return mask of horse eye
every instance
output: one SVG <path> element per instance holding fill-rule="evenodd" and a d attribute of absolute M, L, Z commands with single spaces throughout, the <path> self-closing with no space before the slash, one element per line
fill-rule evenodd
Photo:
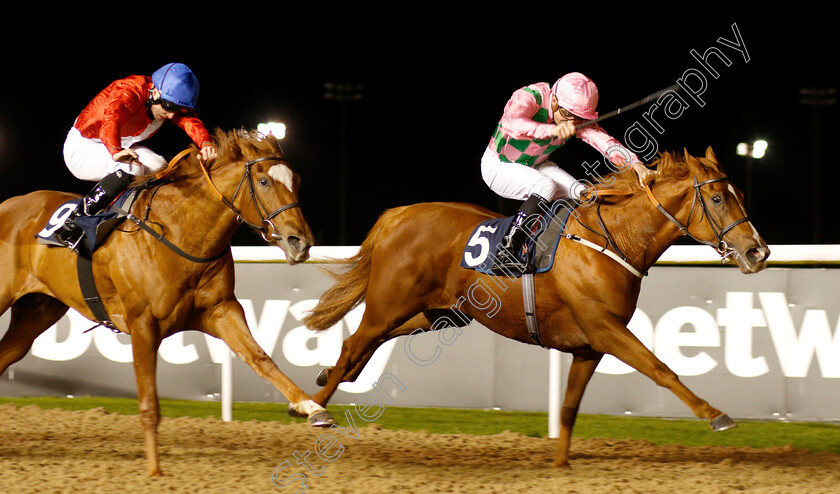
<path fill-rule="evenodd" d="M 259 180 L 259 184 L 262 186 L 267 187 L 269 184 L 269 182 L 267 178 L 264 177 Z"/>
<path fill-rule="evenodd" d="M 720 204 L 723 202 L 720 196 L 717 195 L 712 197 L 712 202 L 715 204 Z"/>

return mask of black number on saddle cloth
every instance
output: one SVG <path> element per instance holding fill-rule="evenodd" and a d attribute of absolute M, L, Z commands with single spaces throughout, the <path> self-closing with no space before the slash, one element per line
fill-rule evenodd
<path fill-rule="evenodd" d="M 126 218 L 115 210 L 122 207 L 128 209 L 138 190 L 132 189 L 122 194 L 114 203 L 112 207 L 94 215 L 88 216 L 79 216 L 74 220 L 84 233 L 84 242 L 88 252 L 92 253 L 102 242 L 116 225 Z M 59 206 L 49 219 L 44 227 L 36 236 L 39 243 L 63 247 L 66 245 L 54 237 L 54 233 L 59 230 L 70 215 L 80 203 L 80 199 L 73 199 Z"/>
<path fill-rule="evenodd" d="M 542 213 L 538 221 L 534 222 L 534 229 L 525 244 L 525 252 L 528 262 L 535 267 L 537 273 L 548 271 L 553 265 L 556 249 L 571 211 L 566 201 L 561 200 L 552 204 L 550 211 Z M 463 252 L 460 264 L 463 268 L 472 269 L 485 274 L 495 274 L 490 271 L 494 265 L 498 250 L 504 243 L 504 237 L 508 232 L 514 216 L 487 220 L 479 224 L 473 231 L 468 240 Z M 513 270 L 509 275 L 516 276 L 522 274 Z"/>

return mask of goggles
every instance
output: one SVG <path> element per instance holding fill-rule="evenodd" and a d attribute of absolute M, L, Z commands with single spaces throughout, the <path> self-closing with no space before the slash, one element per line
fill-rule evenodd
<path fill-rule="evenodd" d="M 183 113 L 185 114 L 191 112 L 188 108 L 178 105 L 167 100 L 160 98 L 150 100 L 150 105 L 160 104 L 162 108 L 166 111 L 176 113 Z"/>

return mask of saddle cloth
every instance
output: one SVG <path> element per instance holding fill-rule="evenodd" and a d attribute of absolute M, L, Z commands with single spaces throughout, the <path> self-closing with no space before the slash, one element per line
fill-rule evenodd
<path fill-rule="evenodd" d="M 121 210 L 128 211 L 136 195 L 138 189 L 134 188 L 124 192 L 114 201 L 110 207 L 94 215 L 77 217 L 75 221 L 83 231 L 83 241 L 88 252 L 92 253 L 107 237 L 110 232 L 121 222 L 125 219 L 125 215 L 116 211 Z M 67 219 L 80 203 L 81 199 L 72 199 L 58 207 L 48 220 L 45 226 L 36 236 L 39 243 L 63 247 L 66 246 L 53 236 L 64 224 Z"/>
<path fill-rule="evenodd" d="M 537 220 L 532 222 L 531 234 L 523 247 L 523 252 L 517 253 L 535 268 L 535 273 L 541 273 L 550 270 L 553 266 L 556 249 L 572 210 L 567 200 L 560 200 L 553 203 L 548 211 L 544 211 Z M 504 244 L 503 238 L 508 232 L 515 216 L 486 220 L 475 227 L 462 253 L 460 265 L 465 268 L 472 269 L 485 274 L 496 274 L 491 272 L 500 246 Z M 509 274 L 517 277 L 522 274 L 513 269 Z"/>

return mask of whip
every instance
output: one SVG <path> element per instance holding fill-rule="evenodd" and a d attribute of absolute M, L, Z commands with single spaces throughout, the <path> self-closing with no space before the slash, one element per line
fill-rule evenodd
<path fill-rule="evenodd" d="M 680 89 L 679 83 L 673 85 L 653 93 L 638 101 L 618 109 L 606 114 L 601 115 L 594 119 L 586 121 L 576 126 L 576 131 L 611 117 L 618 115 L 623 112 L 627 111 L 654 100 L 658 98 L 665 93 L 671 91 L 676 91 Z"/>

